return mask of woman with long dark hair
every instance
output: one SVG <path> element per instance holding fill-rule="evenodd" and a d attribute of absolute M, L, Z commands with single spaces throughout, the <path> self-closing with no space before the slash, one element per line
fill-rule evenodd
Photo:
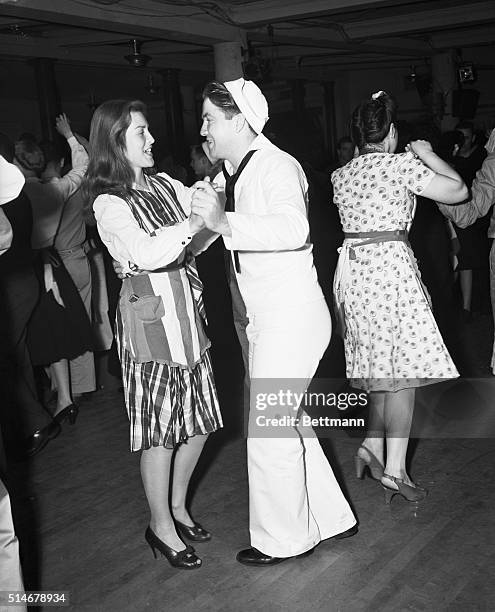
<path fill-rule="evenodd" d="M 125 397 L 130 424 L 131 451 L 141 450 L 141 474 L 152 517 L 144 535 L 153 552 L 160 551 L 175 568 L 196 569 L 202 564 L 191 546 L 185 546 L 180 536 L 199 542 L 209 540 L 212 535 L 192 519 L 186 507 L 186 497 L 189 481 L 209 434 L 222 425 L 209 353 L 210 344 L 204 330 L 204 308 L 201 296 L 201 283 L 197 275 L 194 261 L 187 248 L 193 238 L 203 227 L 202 219 L 191 214 L 190 204 L 192 189 L 164 174 L 150 175 L 154 163 L 152 151 L 154 140 L 149 131 L 144 104 L 138 101 L 110 100 L 98 107 L 92 119 L 90 138 L 90 162 L 87 173 L 86 188 L 91 196 L 99 233 L 113 258 L 130 274 L 123 282 L 117 311 L 116 334 L 122 368 Z"/>
<path fill-rule="evenodd" d="M 419 501 L 427 492 L 414 484 L 406 469 L 406 456 L 417 387 L 456 377 L 458 373 L 444 344 L 436 323 L 407 238 L 415 209 L 415 195 L 419 194 L 432 200 L 453 204 L 466 199 L 467 189 L 459 175 L 445 162 L 436 155 L 427 141 L 419 140 L 410 143 L 403 154 L 394 154 L 398 139 L 395 101 L 384 92 L 378 92 L 357 107 L 352 116 L 351 135 L 360 155 L 332 174 L 334 201 L 338 206 L 345 237 L 334 281 L 335 298 L 345 325 L 344 339 L 347 375 L 354 386 L 368 391 L 370 410 L 367 435 L 355 457 L 357 474 L 361 476 L 368 467 L 372 476 L 382 482 L 388 503 L 396 493 L 411 501 Z"/>

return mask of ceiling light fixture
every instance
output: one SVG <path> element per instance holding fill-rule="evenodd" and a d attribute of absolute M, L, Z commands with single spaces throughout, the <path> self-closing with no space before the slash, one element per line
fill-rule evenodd
<path fill-rule="evenodd" d="M 151 56 L 145 55 L 140 52 L 141 44 L 143 44 L 136 39 L 132 39 L 130 42 L 132 46 L 132 53 L 128 55 L 124 56 L 128 63 L 136 67 L 142 67 L 146 66 L 151 59 Z"/>

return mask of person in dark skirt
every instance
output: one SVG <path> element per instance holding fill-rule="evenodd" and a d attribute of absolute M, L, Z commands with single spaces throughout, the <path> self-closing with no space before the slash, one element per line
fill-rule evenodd
<path fill-rule="evenodd" d="M 92 333 L 89 318 L 75 286 L 53 246 L 65 202 L 79 188 L 87 165 L 88 157 L 84 147 L 75 139 L 66 115 L 59 115 L 56 125 L 58 132 L 65 137 L 71 149 L 72 159 L 72 170 L 56 181 L 42 182 L 39 177 L 45 165 L 43 153 L 39 146 L 31 140 L 19 140 L 15 145 L 15 158 L 26 179 L 25 191 L 31 201 L 33 212 L 32 246 L 36 253 L 35 268 L 40 286 L 40 299 L 29 323 L 27 341 L 33 365 L 48 366 L 52 383 L 58 392 L 54 416 L 60 423 L 67 419 L 74 424 L 79 408 L 74 404 L 71 393 L 68 360 L 92 349 Z"/>
<path fill-rule="evenodd" d="M 447 348 L 458 370 L 464 375 L 469 374 L 470 361 L 466 344 L 459 330 L 459 324 L 461 317 L 461 307 L 454 292 L 455 278 L 452 262 L 452 251 L 454 247 L 451 235 L 451 227 L 436 205 L 431 200 L 417 195 L 416 211 L 409 235 L 409 239 L 421 273 L 421 277 L 431 297 L 433 313 Z M 460 132 L 453 130 L 442 134 L 435 149 L 438 156 L 452 166 L 456 155 L 464 139 Z"/>
<path fill-rule="evenodd" d="M 60 427 L 53 419 L 38 398 L 32 364 L 27 343 L 28 323 L 38 302 L 40 293 L 39 284 L 34 268 L 34 256 L 31 247 L 32 215 L 31 203 L 22 190 L 18 197 L 3 206 L 3 210 L 11 224 L 13 231 L 13 239 L 10 248 L 0 259 L 0 289 L 2 296 L 1 326 L 3 331 L 2 346 L 0 353 L 0 376 L 2 380 L 3 397 L 5 409 L 2 416 L 8 432 L 7 439 L 13 441 L 20 437 L 26 440 L 24 450 L 29 454 L 34 454 L 43 448 L 49 440 L 59 434 Z M 12 162 L 14 155 L 14 145 L 4 134 L 0 134 L 0 153 L 8 162 Z"/>
<path fill-rule="evenodd" d="M 490 247 L 487 236 L 489 216 L 478 219 L 471 226 L 463 228 L 456 226 L 455 230 L 460 244 L 460 250 L 458 254 L 458 261 L 459 281 L 461 291 L 464 320 L 469 321 L 471 317 L 473 294 L 473 282 L 475 282 L 475 275 L 484 270 L 486 279 L 488 277 L 487 264 Z M 456 130 L 463 135 L 463 142 L 453 160 L 453 166 L 463 179 L 470 189 L 477 172 L 481 167 L 486 156 L 486 152 L 476 139 L 472 122 L 468 121 L 462 121 L 456 126 Z"/>

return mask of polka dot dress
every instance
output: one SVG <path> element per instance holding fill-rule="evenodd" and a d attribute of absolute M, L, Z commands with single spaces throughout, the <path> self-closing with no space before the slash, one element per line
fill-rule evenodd
<path fill-rule="evenodd" d="M 346 331 L 344 339 L 347 375 L 354 386 L 371 391 L 392 391 L 419 386 L 457 377 L 458 373 L 444 344 L 430 307 L 429 298 L 421 280 L 414 256 L 408 243 L 396 241 L 383 242 L 351 247 L 364 239 L 352 239 L 347 241 L 350 246 L 348 268 L 343 292 Z M 369 153 L 358 157 L 333 173 L 334 201 L 338 206 L 344 232 L 387 231 L 409 229 L 415 211 L 415 194 L 420 194 L 435 174 L 411 154 Z M 343 248 L 340 258 L 348 256 Z"/>

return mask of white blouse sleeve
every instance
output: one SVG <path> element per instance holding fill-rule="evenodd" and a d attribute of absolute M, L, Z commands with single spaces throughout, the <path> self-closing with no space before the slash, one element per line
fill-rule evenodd
<path fill-rule="evenodd" d="M 64 202 L 80 187 L 83 178 L 89 162 L 89 157 L 83 145 L 73 136 L 67 139 L 67 142 L 71 150 L 71 163 L 72 167 L 69 172 L 55 182 L 58 190 L 61 194 Z"/>
<path fill-rule="evenodd" d="M 167 265 L 175 261 L 184 249 L 192 241 L 192 235 L 188 219 L 174 225 L 161 228 L 155 235 L 150 235 L 139 226 L 129 207 L 123 199 L 109 194 L 104 194 L 97 197 L 93 205 L 99 233 L 103 241 L 113 258 L 118 261 L 127 269 L 135 267 L 144 270 L 153 270 Z"/>

